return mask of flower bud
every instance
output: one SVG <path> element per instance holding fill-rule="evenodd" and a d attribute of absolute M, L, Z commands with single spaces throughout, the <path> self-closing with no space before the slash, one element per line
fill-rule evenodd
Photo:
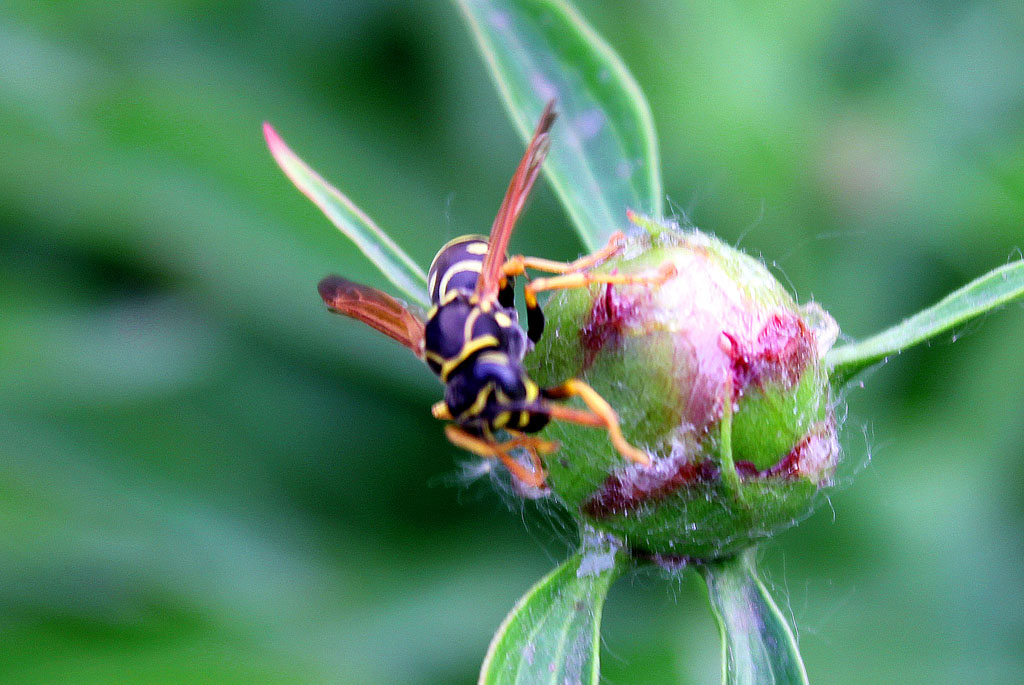
<path fill-rule="evenodd" d="M 667 261 L 676 267 L 676 275 L 660 285 L 593 285 L 554 294 L 545 307 L 548 329 L 528 359 L 529 372 L 544 388 L 576 376 L 588 382 L 618 413 L 626 439 L 651 455 L 651 466 L 625 461 L 601 430 L 554 421 L 544 435 L 561 442 L 561 449 L 547 459 L 550 489 L 586 524 L 621 537 L 636 551 L 695 559 L 709 559 L 730 554 L 799 520 L 812 509 L 817 491 L 830 484 L 839 451 L 823 356 L 836 339 L 837 329 L 831 317 L 815 303 L 800 307 L 761 263 L 708 235 L 651 223 L 653 236 L 632 237 L 621 255 L 603 264 L 597 272 L 629 274 L 655 273 Z"/>

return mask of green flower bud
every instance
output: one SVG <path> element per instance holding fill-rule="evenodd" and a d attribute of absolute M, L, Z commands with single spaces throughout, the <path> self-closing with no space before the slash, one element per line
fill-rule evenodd
<path fill-rule="evenodd" d="M 644 466 L 625 461 L 600 430 L 554 421 L 544 436 L 561 442 L 561 449 L 547 459 L 550 489 L 586 524 L 622 537 L 633 550 L 704 560 L 730 554 L 797 521 L 812 509 L 817 491 L 830 484 L 839 451 L 823 357 L 836 338 L 837 328 L 831 317 L 814 303 L 800 307 L 761 263 L 708 235 L 651 223 L 653 237 L 632 238 L 622 255 L 600 266 L 600 271 L 630 274 L 652 272 L 667 261 L 675 265 L 678 274 L 661 285 L 595 285 L 556 293 L 545 306 L 549 328 L 528 359 L 529 371 L 542 386 L 555 385 L 569 377 L 583 378 L 617 410 L 626 440 L 650 453 L 652 465 Z"/>

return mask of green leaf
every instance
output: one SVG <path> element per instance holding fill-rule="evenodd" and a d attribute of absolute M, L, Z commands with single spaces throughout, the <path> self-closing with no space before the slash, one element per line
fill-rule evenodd
<path fill-rule="evenodd" d="M 605 597 L 611 584 L 631 563 L 628 556 L 607 542 L 589 543 L 535 585 L 522 597 L 503 622 L 493 638 L 481 670 L 479 681 L 480 685 L 558 683 L 599 683 L 600 621 Z"/>
<path fill-rule="evenodd" d="M 723 683 L 753 685 L 807 683 L 807 676 L 793 632 L 763 583 L 758 576 L 755 563 L 755 551 L 752 547 L 736 557 L 707 564 L 698 567 L 706 579 L 712 608 L 719 626 L 722 640 Z"/>
<path fill-rule="evenodd" d="M 662 186 L 656 139 L 649 107 L 640 89 L 617 55 L 571 6 L 560 0 L 456 0 L 470 27 L 513 122 L 524 140 L 529 137 L 546 102 L 555 97 L 560 117 L 552 132 L 551 151 L 545 166 L 548 177 L 585 243 L 592 250 L 604 245 L 611 233 L 624 227 L 627 208 L 660 217 L 662 213 Z"/>
<path fill-rule="evenodd" d="M 937 303 L 887 330 L 860 342 L 844 345 L 829 352 L 825 360 L 834 385 L 841 385 L 862 369 L 914 345 L 947 331 L 997 307 L 1024 295 L 1024 261 L 1017 261 L 993 270 L 952 293 Z"/>
<path fill-rule="evenodd" d="M 378 268 L 385 277 L 409 298 L 424 306 L 429 306 L 426 275 L 404 251 L 374 222 L 347 197 L 328 183 L 296 155 L 284 142 L 269 123 L 264 123 L 264 132 L 267 144 L 275 160 L 297 188 L 316 204 L 332 223 L 354 242 L 357 246 Z"/>

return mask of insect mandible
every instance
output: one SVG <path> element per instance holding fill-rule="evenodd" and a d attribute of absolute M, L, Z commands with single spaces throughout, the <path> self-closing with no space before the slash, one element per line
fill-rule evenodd
<path fill-rule="evenodd" d="M 318 291 L 330 310 L 362 321 L 407 347 L 428 365 L 445 385 L 445 398 L 432 407 L 434 417 L 450 422 L 444 429 L 451 443 L 487 459 L 499 459 L 514 477 L 530 487 L 543 487 L 546 475 L 540 455 L 555 452 L 558 444 L 532 436 L 554 419 L 607 430 L 612 445 L 624 457 L 639 464 L 650 465 L 649 455 L 624 439 L 615 410 L 592 388 L 580 379 L 570 379 L 555 387 L 541 388 L 526 374 L 523 357 L 543 333 L 544 317 L 536 297 L 538 292 L 587 286 L 592 283 L 658 285 L 676 274 L 671 263 L 647 274 L 601 274 L 588 270 L 622 251 L 625 238 L 621 232 L 615 233 L 603 249 L 569 263 L 522 256 L 506 257 L 506 250 L 515 224 L 546 157 L 550 145 L 549 132 L 556 117 L 553 100 L 546 107 L 505 194 L 488 237 L 473 234 L 454 239 L 440 248 L 428 272 L 428 286 L 432 307 L 423 319 L 387 293 L 331 275 L 319 282 Z M 557 275 L 528 281 L 524 289 L 528 330 L 521 329 L 514 303 L 514 277 L 527 275 L 527 268 Z M 526 450 L 532 463 L 529 468 L 512 456 L 517 447 Z M 559 402 L 577 396 L 588 409 L 576 409 Z"/>

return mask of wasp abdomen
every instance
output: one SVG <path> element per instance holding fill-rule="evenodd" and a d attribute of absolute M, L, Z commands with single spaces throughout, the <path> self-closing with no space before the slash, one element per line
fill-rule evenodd
<path fill-rule="evenodd" d="M 428 271 L 428 288 L 431 300 L 435 304 L 440 304 L 452 293 L 457 291 L 472 292 L 475 288 L 487 250 L 488 242 L 486 237 L 477 235 L 468 235 L 453 239 L 440 248 L 433 260 Z"/>
<path fill-rule="evenodd" d="M 467 339 L 465 327 L 467 320 L 474 309 L 466 301 L 452 301 L 436 309 L 428 319 L 425 329 L 424 344 L 428 362 L 435 361 L 439 363 L 457 357 L 464 347 Z"/>
<path fill-rule="evenodd" d="M 488 249 L 488 240 L 481 236 L 463 236 L 448 243 L 439 250 L 428 272 L 428 286 L 434 306 L 426 323 L 424 338 L 425 360 L 446 385 L 445 405 L 457 424 L 474 434 L 487 436 L 494 430 L 503 428 L 525 432 L 537 432 L 551 419 L 541 403 L 539 388 L 525 373 L 522 362 L 528 344 L 526 333 L 520 328 L 514 302 L 514 278 L 504 278 L 495 297 L 478 300 L 477 285 Z"/>
<path fill-rule="evenodd" d="M 451 372 L 463 364 L 472 360 L 477 353 L 487 350 L 500 350 L 517 363 L 521 362 L 526 350 L 525 336 L 518 324 L 516 310 L 493 306 L 487 311 L 471 302 L 469 294 L 454 292 L 444 303 L 434 309 L 426 322 L 424 338 L 425 357 L 431 369 L 446 383 Z"/>
<path fill-rule="evenodd" d="M 471 293 L 475 290 L 488 247 L 488 238 L 478 235 L 467 235 L 449 241 L 438 251 L 428 271 L 428 289 L 431 300 L 435 305 L 439 305 L 451 298 L 455 292 Z M 514 306 L 514 278 L 508 278 L 498 294 L 499 305 L 508 308 Z"/>

